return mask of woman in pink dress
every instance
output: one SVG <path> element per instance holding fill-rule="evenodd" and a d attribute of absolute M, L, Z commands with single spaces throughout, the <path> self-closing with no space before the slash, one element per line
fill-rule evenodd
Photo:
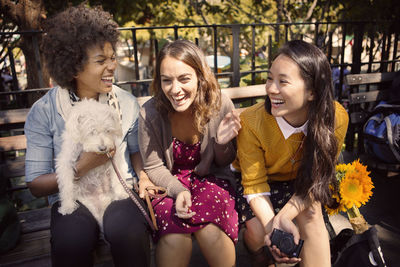
<path fill-rule="evenodd" d="M 156 259 L 157 266 L 187 266 L 190 260 L 192 245 L 192 235 L 196 238 L 201 250 L 210 266 L 235 266 L 235 243 L 238 237 L 238 217 L 235 207 L 235 180 L 228 165 L 235 159 L 236 149 L 233 142 L 241 126 L 239 118 L 230 99 L 221 94 L 215 77 L 206 62 L 202 51 L 190 41 L 179 40 L 165 45 L 158 55 L 154 80 L 152 84 L 153 98 L 142 106 L 139 121 L 139 141 L 141 154 L 144 161 L 144 168 L 152 182 L 167 189 L 168 197 L 154 200 L 153 205 L 159 230 L 154 236 L 157 242 Z"/>

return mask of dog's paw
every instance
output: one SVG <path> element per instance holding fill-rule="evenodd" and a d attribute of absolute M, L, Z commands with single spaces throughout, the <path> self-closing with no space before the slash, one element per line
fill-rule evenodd
<path fill-rule="evenodd" d="M 70 202 L 66 203 L 62 203 L 58 210 L 59 213 L 63 215 L 71 214 L 72 213 L 77 209 L 79 205 L 75 202 Z"/>

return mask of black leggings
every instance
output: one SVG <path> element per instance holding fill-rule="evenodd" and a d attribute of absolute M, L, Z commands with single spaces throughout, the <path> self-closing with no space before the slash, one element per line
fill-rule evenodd
<path fill-rule="evenodd" d="M 104 233 L 105 239 L 109 242 L 114 263 L 115 266 L 150 266 L 150 244 L 148 228 L 144 217 L 130 198 L 112 202 L 106 210 L 103 219 Z M 93 266 L 93 252 L 99 239 L 99 227 L 95 219 L 86 207 L 81 204 L 78 209 L 69 215 L 62 215 L 58 212 L 59 202 L 56 202 L 51 209 L 51 254 L 53 267 L 66 266 L 70 267 Z"/>

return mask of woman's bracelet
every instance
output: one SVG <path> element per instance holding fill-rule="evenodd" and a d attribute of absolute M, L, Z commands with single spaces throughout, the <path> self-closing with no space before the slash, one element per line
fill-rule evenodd
<path fill-rule="evenodd" d="M 80 180 L 81 177 L 77 175 L 77 171 L 76 166 L 71 167 L 73 168 L 74 177 L 74 181 L 76 181 Z"/>

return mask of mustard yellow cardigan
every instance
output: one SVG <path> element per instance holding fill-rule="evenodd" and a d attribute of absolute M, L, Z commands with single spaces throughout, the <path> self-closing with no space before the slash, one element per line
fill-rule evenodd
<path fill-rule="evenodd" d="M 268 181 L 285 181 L 295 179 L 303 152 L 303 146 L 300 146 L 304 137 L 303 133 L 292 134 L 286 141 L 274 117 L 267 113 L 262 102 L 246 109 L 240 116 L 242 128 L 239 132 L 237 139 L 238 149 L 237 159 L 233 165 L 237 169 L 242 171 L 242 182 L 245 195 L 266 192 L 270 192 Z M 338 156 L 343 143 L 347 130 L 349 119 L 348 115 L 344 108 L 339 103 L 335 101 L 335 135 L 338 141 Z"/>

